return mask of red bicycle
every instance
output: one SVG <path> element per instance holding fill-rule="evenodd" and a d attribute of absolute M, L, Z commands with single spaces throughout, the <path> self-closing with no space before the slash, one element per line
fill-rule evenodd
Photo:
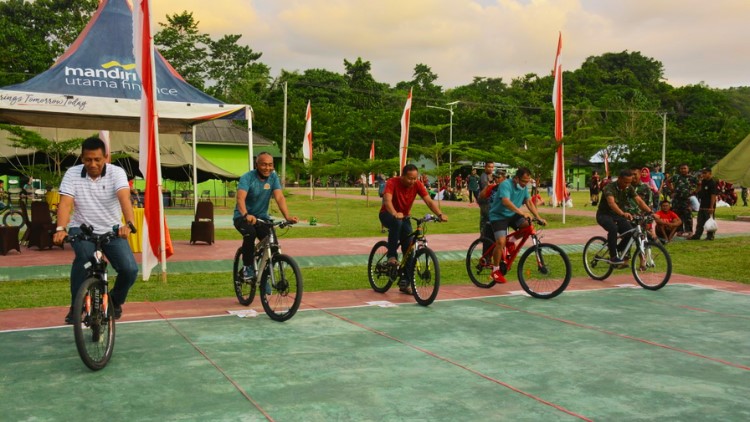
<path fill-rule="evenodd" d="M 536 230 L 533 223 L 541 223 L 536 219 L 527 219 L 530 225 L 507 235 L 506 240 L 506 249 L 502 255 L 500 270 L 504 276 L 511 268 L 527 239 L 531 239 L 532 245 L 524 251 L 518 264 L 517 274 L 519 282 L 524 290 L 533 297 L 545 299 L 553 298 L 563 292 L 569 284 L 571 276 L 571 264 L 567 255 L 559 246 L 540 242 L 539 236 L 541 232 Z M 496 284 L 491 275 L 493 269 L 492 264 L 492 257 L 496 246 L 496 242 L 486 237 L 480 237 L 471 244 L 468 250 L 466 258 L 466 268 L 471 281 L 477 286 L 483 288 L 490 288 Z"/>

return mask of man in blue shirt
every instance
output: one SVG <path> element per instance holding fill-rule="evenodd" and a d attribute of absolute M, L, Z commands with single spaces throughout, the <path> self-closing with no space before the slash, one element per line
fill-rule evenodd
<path fill-rule="evenodd" d="M 491 275 L 494 281 L 500 283 L 506 283 L 505 279 L 499 268 L 501 258 L 506 246 L 506 238 L 508 226 L 516 230 L 528 226 L 529 214 L 519 209 L 523 204 L 542 225 L 546 225 L 546 221 L 540 217 L 528 191 L 528 185 L 531 179 L 531 174 L 529 168 L 521 167 L 517 171 L 515 176 L 511 179 L 507 179 L 500 184 L 494 195 L 490 204 L 489 217 L 496 243 L 493 255 L 493 270 Z"/>
<path fill-rule="evenodd" d="M 272 195 L 281 212 L 286 220 L 294 223 L 298 222 L 298 218 L 289 215 L 285 199 L 278 176 L 274 169 L 273 157 L 268 152 L 262 152 L 256 158 L 256 169 L 250 171 L 241 176 L 238 186 L 236 206 L 233 219 L 235 228 L 243 235 L 243 242 L 242 246 L 243 254 L 244 276 L 251 279 L 255 274 L 253 265 L 255 237 L 262 239 L 269 235 L 269 229 L 263 225 L 256 226 L 257 218 L 270 219 L 268 212 L 270 200 Z"/>

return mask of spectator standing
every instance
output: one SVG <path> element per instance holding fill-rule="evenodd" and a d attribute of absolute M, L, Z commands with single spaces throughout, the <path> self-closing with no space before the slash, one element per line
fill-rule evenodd
<path fill-rule="evenodd" d="M 654 167 L 654 171 L 650 173 L 651 178 L 656 186 L 657 190 L 654 202 L 654 208 L 658 208 L 660 202 L 660 198 L 665 179 L 665 174 L 661 172 L 661 167 L 657 165 Z"/>
<path fill-rule="evenodd" d="M 489 198 L 484 198 L 479 194 L 476 199 L 480 209 L 480 218 L 479 231 L 480 235 L 484 235 L 486 222 L 489 222 Z M 485 162 L 484 171 L 480 176 L 479 181 L 479 191 L 483 192 L 484 190 L 492 180 L 495 165 L 494 162 L 487 161 Z"/>
<path fill-rule="evenodd" d="M 743 202 L 743 206 L 747 207 L 748 205 L 747 201 L 748 199 L 748 188 L 744 186 L 741 186 L 741 198 Z"/>
<path fill-rule="evenodd" d="M 479 188 L 479 177 L 477 173 L 476 169 L 472 169 L 471 173 L 468 177 L 469 203 L 473 203 L 473 198 L 476 199 L 478 198 Z"/>
<path fill-rule="evenodd" d="M 594 206 L 598 205 L 599 199 L 600 187 L 601 179 L 599 175 L 598 171 L 594 171 L 589 182 L 590 196 L 591 205 Z"/>
<path fill-rule="evenodd" d="M 677 231 L 677 236 L 681 236 L 688 237 L 692 236 L 692 226 L 693 222 L 692 217 L 692 212 L 690 208 L 689 197 L 695 192 L 698 182 L 697 178 L 689 174 L 689 169 L 688 164 L 684 163 L 679 166 L 678 173 L 672 176 L 670 180 L 669 186 L 672 193 L 672 207 L 675 212 L 680 218 L 683 224 Z"/>
<path fill-rule="evenodd" d="M 706 221 L 710 218 L 714 216 L 717 194 L 717 183 L 712 177 L 712 170 L 709 168 L 703 168 L 701 171 L 701 180 L 697 195 L 700 202 L 695 233 L 689 240 L 699 240 L 702 235 Z M 706 240 L 714 240 L 714 236 L 715 232 L 707 232 Z"/>

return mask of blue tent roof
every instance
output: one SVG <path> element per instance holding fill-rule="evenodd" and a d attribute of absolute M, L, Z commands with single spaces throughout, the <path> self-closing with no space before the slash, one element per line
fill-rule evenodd
<path fill-rule="evenodd" d="M 25 82 L 0 89 L 0 121 L 33 126 L 70 127 L 138 131 L 138 121 L 132 121 L 140 116 L 141 84 L 135 69 L 135 59 L 133 51 L 133 21 L 131 8 L 127 0 L 102 0 L 97 11 L 78 38 L 50 69 Z M 227 105 L 188 84 L 161 55 L 155 52 L 155 61 L 158 108 L 161 132 L 180 132 L 187 124 L 219 118 L 245 118 L 245 105 Z"/>

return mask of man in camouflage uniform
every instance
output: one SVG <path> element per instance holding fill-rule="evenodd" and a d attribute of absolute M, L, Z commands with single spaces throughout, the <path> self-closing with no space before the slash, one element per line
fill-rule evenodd
<path fill-rule="evenodd" d="M 646 183 L 642 183 L 640 179 L 641 175 L 641 169 L 636 167 L 632 168 L 633 176 L 631 184 L 635 190 L 636 194 L 640 197 L 645 204 L 650 206 L 652 204 L 654 194 L 650 187 Z M 628 206 L 625 207 L 625 211 L 633 215 L 640 214 L 642 211 L 634 198 L 630 198 L 628 201 Z M 654 226 L 652 223 L 647 230 L 652 239 L 656 240 L 657 238 Z"/>
<path fill-rule="evenodd" d="M 675 213 L 679 216 L 683 223 L 683 227 L 678 227 L 676 236 L 683 236 L 687 237 L 692 236 L 693 227 L 692 212 L 690 208 L 689 198 L 697 190 L 698 181 L 696 177 L 689 174 L 689 170 L 688 165 L 683 163 L 679 167 L 678 173 L 672 176 L 669 181 L 670 189 L 672 193 L 672 206 Z"/>

